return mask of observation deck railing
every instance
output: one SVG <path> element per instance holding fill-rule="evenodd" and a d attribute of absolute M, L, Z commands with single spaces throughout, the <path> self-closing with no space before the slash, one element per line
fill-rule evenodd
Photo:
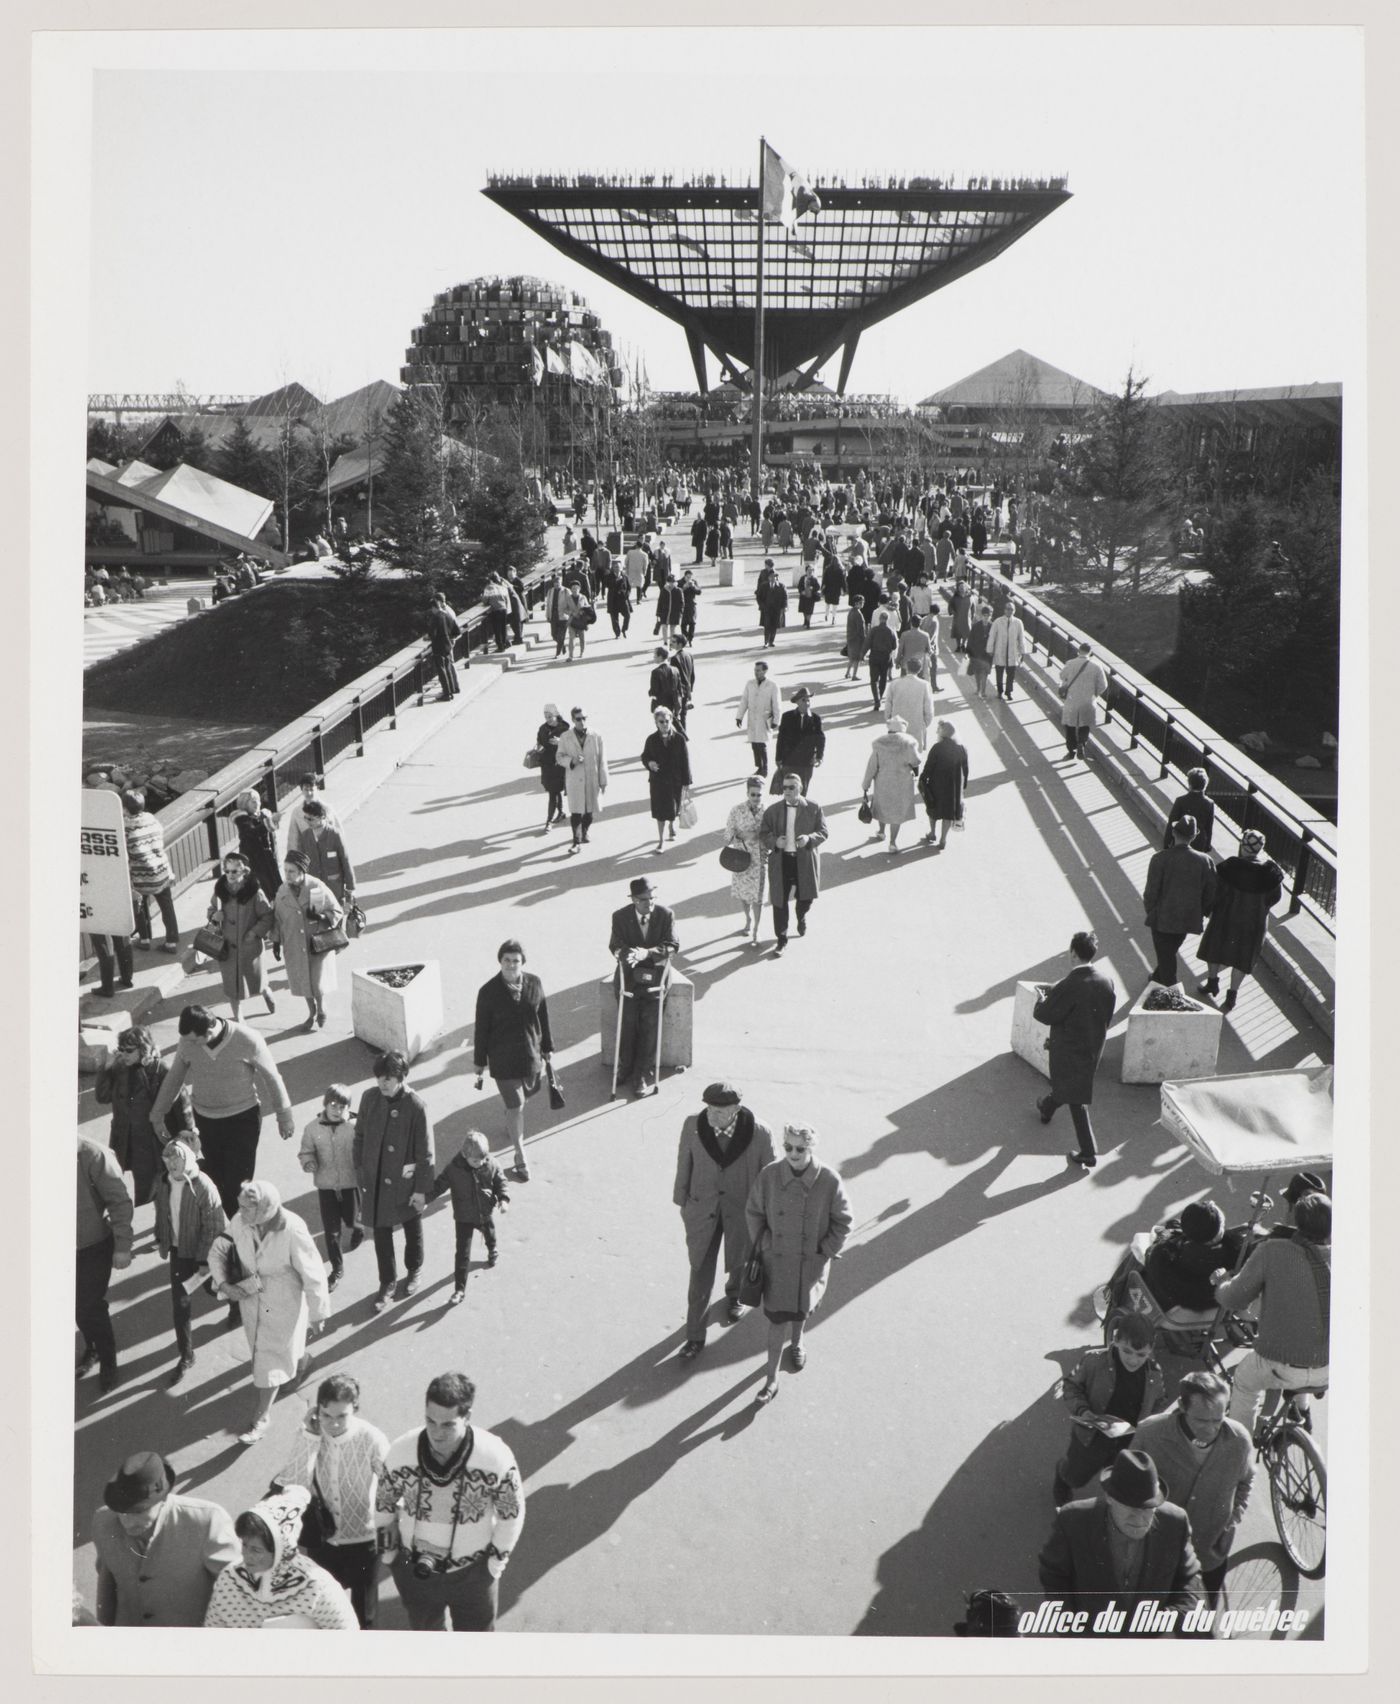
<path fill-rule="evenodd" d="M 1335 938 L 1337 910 L 1337 851 L 1335 826 L 1319 827 L 1320 818 L 1305 819 L 1296 807 L 1306 804 L 1243 756 L 1184 707 L 1158 695 L 1132 671 L 1114 666 L 1095 644 L 1094 651 L 1109 678 L 1104 726 L 1117 722 L 1128 735 L 1128 750 L 1146 747 L 1157 756 L 1159 781 L 1175 775 L 1184 787 L 1187 770 L 1201 767 L 1209 777 L 1207 791 L 1216 804 L 1216 818 L 1239 833 L 1257 828 L 1266 835 L 1266 852 L 1284 871 L 1291 918 L 1304 911 Z M 994 603 L 1008 591 L 1017 599 L 1031 652 L 1042 651 L 1054 662 L 1068 661 L 1082 641 L 1093 643 L 1092 636 L 1062 621 L 1021 587 L 1012 588 L 1001 574 L 974 565 L 973 580 L 984 600 Z"/>

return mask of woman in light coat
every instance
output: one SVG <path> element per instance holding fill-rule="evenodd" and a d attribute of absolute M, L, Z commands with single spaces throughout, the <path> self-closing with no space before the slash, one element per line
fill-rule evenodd
<path fill-rule="evenodd" d="M 342 924 L 345 914 L 328 887 L 308 874 L 308 856 L 303 852 L 288 852 L 284 862 L 284 881 L 274 905 L 273 937 L 281 946 L 287 970 L 289 992 L 306 1000 L 309 1014 L 304 1027 L 307 1032 L 325 1025 L 324 995 L 337 987 L 335 953 L 313 953 L 309 945 L 311 934 Z"/>
<path fill-rule="evenodd" d="M 1066 742 L 1066 758 L 1087 758 L 1089 733 L 1095 724 L 1095 700 L 1108 689 L 1108 677 L 1102 666 L 1092 657 L 1090 644 L 1083 643 L 1078 646 L 1078 654 L 1067 661 L 1060 671 L 1059 691 L 1062 702 L 1061 720 Z"/>
<path fill-rule="evenodd" d="M 875 840 L 884 840 L 886 825 L 890 830 L 890 854 L 897 852 L 897 836 L 901 825 L 915 817 L 915 781 L 919 768 L 919 751 L 917 743 L 910 735 L 904 718 L 896 715 L 890 719 L 887 730 L 873 741 L 862 785 L 878 826 Z"/>
<path fill-rule="evenodd" d="M 556 747 L 556 757 L 565 770 L 565 790 L 570 813 L 572 840 L 569 851 L 575 854 L 588 840 L 588 831 L 594 816 L 601 811 L 601 798 L 608 785 L 608 770 L 601 736 L 589 730 L 585 713 L 580 707 L 573 707 L 570 729 L 560 737 Z"/>
<path fill-rule="evenodd" d="M 249 1429 L 239 1436 L 242 1443 L 254 1443 L 267 1432 L 272 1406 L 281 1385 L 296 1382 L 309 1338 L 316 1336 L 331 1310 L 323 1263 L 302 1217 L 283 1207 L 279 1191 L 269 1181 L 255 1180 L 242 1185 L 238 1199 L 238 1213 L 231 1228 L 231 1242 L 242 1276 L 230 1271 L 226 1243 L 216 1242 L 209 1251 L 209 1268 L 219 1297 L 239 1304 L 251 1356 L 256 1405 Z"/>
<path fill-rule="evenodd" d="M 762 777 L 755 775 L 747 779 L 745 800 L 732 807 L 727 816 L 724 828 L 724 845 L 740 847 L 751 855 L 747 868 L 730 874 L 731 895 L 743 906 L 745 922 L 740 932 L 749 937 L 756 945 L 761 916 L 764 868 L 760 839 L 764 809 L 764 791 Z"/>
<path fill-rule="evenodd" d="M 760 1253 L 764 1274 L 763 1307 L 769 1322 L 766 1377 L 756 1401 L 760 1406 L 771 1402 L 778 1392 L 777 1373 L 785 1340 L 789 1341 L 791 1370 L 800 1373 L 807 1359 L 802 1339 L 807 1317 L 818 1307 L 826 1287 L 831 1259 L 838 1257 L 853 1224 L 850 1206 L 838 1174 L 815 1158 L 818 1135 L 810 1126 L 789 1124 L 783 1130 L 784 1157 L 763 1168 L 752 1187 L 745 1211 L 750 1244 Z"/>
<path fill-rule="evenodd" d="M 220 932 L 228 952 L 218 964 L 224 993 L 230 1004 L 233 1021 L 239 1022 L 242 997 L 262 994 L 269 1014 L 276 1009 L 271 992 L 264 990 L 262 957 L 264 940 L 273 927 L 273 908 L 264 896 L 242 852 L 229 851 L 224 857 L 222 873 L 215 882 L 207 921 Z"/>

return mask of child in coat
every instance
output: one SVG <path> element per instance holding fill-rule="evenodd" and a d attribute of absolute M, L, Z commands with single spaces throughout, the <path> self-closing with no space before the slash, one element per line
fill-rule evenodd
<path fill-rule="evenodd" d="M 349 1248 L 352 1252 L 363 1242 L 364 1232 L 360 1222 L 360 1195 L 353 1157 L 354 1125 L 350 1119 L 351 1093 L 343 1084 L 331 1084 L 325 1092 L 321 1112 L 307 1124 L 300 1141 L 299 1160 L 303 1170 L 310 1174 L 317 1191 L 323 1230 L 331 1267 L 327 1289 L 334 1290 L 343 1276 L 342 1229 L 350 1232 Z"/>
<path fill-rule="evenodd" d="M 1058 1507 L 1076 1495 L 1094 1495 L 1094 1479 L 1131 1441 L 1138 1422 L 1166 1406 L 1165 1380 L 1153 1353 L 1153 1328 L 1141 1314 L 1123 1313 L 1112 1328 L 1109 1347 L 1088 1349 L 1062 1383 L 1060 1394 L 1072 1418 L 1069 1447 L 1056 1466 L 1052 1495 Z"/>
<path fill-rule="evenodd" d="M 458 1305 L 464 1301 L 473 1232 L 480 1227 L 488 1254 L 487 1265 L 494 1268 L 498 1257 L 494 1215 L 497 1208 L 503 1213 L 508 1209 L 509 1193 L 501 1170 L 490 1157 L 488 1140 L 480 1131 L 468 1131 L 457 1154 L 435 1181 L 429 1193 L 429 1200 L 451 1191 L 456 1236 L 453 1289 L 448 1305 Z"/>

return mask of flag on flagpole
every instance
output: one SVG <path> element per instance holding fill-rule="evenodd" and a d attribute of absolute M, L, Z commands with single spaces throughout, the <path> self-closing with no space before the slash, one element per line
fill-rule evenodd
<path fill-rule="evenodd" d="M 537 387 L 542 383 L 545 375 L 545 363 L 539 349 L 531 345 L 529 352 L 532 374 L 532 382 Z"/>
<path fill-rule="evenodd" d="M 764 140 L 762 152 L 762 212 L 765 219 L 780 223 L 790 232 L 805 213 L 821 211 L 822 203 L 803 176 L 793 168 Z"/>

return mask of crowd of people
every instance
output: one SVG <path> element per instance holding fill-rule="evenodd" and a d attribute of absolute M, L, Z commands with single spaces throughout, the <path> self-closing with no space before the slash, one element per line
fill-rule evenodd
<path fill-rule="evenodd" d="M 299 1162 L 315 1189 L 322 1242 L 257 1168 L 262 1118 L 270 1108 L 284 1139 L 297 1135 L 290 1096 L 266 1041 L 240 1019 L 245 1000 L 275 1008 L 262 957 L 270 944 L 318 1030 L 356 896 L 346 834 L 310 775 L 285 830 L 255 792 L 237 801 L 238 848 L 222 858 L 202 939 L 231 1016 L 188 1004 L 168 1065 L 145 1028 L 126 1030 L 96 1089 L 113 1113 L 110 1146 L 79 1139 L 77 1297 L 81 1377 L 96 1368 L 105 1394 L 122 1376 L 106 1288 L 133 1259 L 133 1209 L 154 1202 L 154 1255 L 168 1265 L 176 1387 L 195 1366 L 191 1319 L 201 1293 L 223 1304 L 248 1344 L 251 1393 L 243 1444 L 265 1438 L 278 1393 L 297 1386 L 353 1252 L 373 1242 L 379 1314 L 422 1287 L 426 1208 L 446 1195 L 455 1227 L 450 1307 L 465 1301 L 476 1233 L 494 1269 L 512 1183 L 527 1184 L 526 1108 L 546 1085 L 560 1104 L 546 991 L 517 938 L 500 943 L 496 974 L 478 990 L 472 1044 L 477 1088 L 493 1077 L 514 1162 L 497 1165 L 487 1133 L 470 1130 L 446 1165 L 403 1053 L 381 1053 L 357 1105 L 349 1086 L 333 1082 L 300 1135 Z M 485 1630 L 495 1625 L 497 1580 L 522 1532 L 525 1492 L 508 1446 L 470 1421 L 476 1390 L 464 1373 L 445 1372 L 428 1385 L 422 1426 L 391 1443 L 360 1411 L 360 1385 L 343 1371 L 322 1380 L 313 1410 L 265 1498 L 237 1515 L 177 1492 L 169 1460 L 147 1449 L 118 1464 L 94 1521 L 100 1623 L 372 1629 L 386 1566 L 414 1629 Z M 1192 1373 L 1169 1408 L 1151 1334 L 1129 1315 L 1064 1380 L 1072 1438 L 1053 1475 L 1058 1517 L 1039 1564 L 1046 1593 L 1153 1593 L 1181 1603 L 1218 1590 L 1252 1476 L 1250 1428 L 1266 1393 L 1325 1383 L 1331 1202 L 1316 1178 L 1290 1202 L 1293 1224 L 1247 1250 L 1208 1202 L 1162 1233 L 1206 1272 L 1213 1304 L 1260 1307 L 1259 1342 L 1231 1385 L 1211 1372 Z M 875 721 L 858 814 L 893 856 L 922 803 L 934 854 L 964 825 L 969 754 L 937 703 L 940 664 L 1011 703 L 1027 641 L 1009 581 L 991 603 L 974 595 L 969 564 L 994 524 L 1016 526 L 1014 494 L 973 505 L 961 492 L 860 492 L 841 504 L 820 482 L 794 478 L 751 512 L 736 485 L 668 491 L 676 514 L 696 496 L 695 561 L 718 559 L 745 513 L 765 552 L 798 554 L 797 610 L 805 629 L 822 609 L 855 681 L 866 666 Z M 722 1255 L 726 1323 L 762 1306 L 768 1327 L 760 1410 L 807 1364 L 805 1332 L 853 1226 L 851 1202 L 812 1125 L 790 1122 L 776 1138 L 729 1081 L 711 1083 L 681 1128 L 674 1190 L 690 1269 L 682 1363 L 702 1355 Z M 809 931 L 831 822 L 815 793 L 830 738 L 805 683 L 786 691 L 771 669 L 790 605 L 775 556 L 766 556 L 755 590 L 761 653 L 732 708 L 754 768 L 725 817 L 721 859 L 747 942 L 757 946 L 766 895 L 777 956 Z M 656 591 L 647 727 L 638 744 L 658 856 L 686 825 L 699 745 L 719 733 L 696 725 L 694 640 L 700 587 L 690 564 L 678 574 L 658 516 L 623 553 L 584 530 L 552 577 L 542 612 L 563 665 L 579 657 L 601 600 L 617 640 Z M 1176 984 L 1178 949 L 1200 930 L 1208 998 L 1231 971 L 1225 1011 L 1257 959 L 1282 879 L 1257 830 L 1246 831 L 1237 857 L 1214 861 L 1209 777 L 1193 770 L 1143 890 L 1158 982 Z M 609 924 L 619 1010 L 614 1087 L 654 1095 L 678 928 L 655 883 L 637 876 Z M 1068 974 L 1042 992 L 1035 1016 L 1049 1027 L 1050 1092 L 1037 1105 L 1043 1121 L 1069 1106 L 1081 1172 L 1098 1163 L 1089 1106 L 1117 996 L 1087 929 L 1073 936 Z M 545 831 L 568 822 L 570 856 L 587 844 L 609 785 L 608 756 L 583 706 L 547 703 L 526 756 L 548 798 Z M 159 908 L 171 951 L 179 944 L 159 821 L 131 791 L 122 796 L 136 897 Z M 1059 671 L 1066 760 L 1084 760 L 1108 677 L 1086 644 Z M 445 697 L 455 692 L 455 618 L 436 601 L 428 623 Z M 526 612 L 504 575 L 486 598 L 498 647 Z M 993 1602 L 968 1631 L 1009 1631 Z M 130 963 L 130 943 L 110 942 L 105 973 Z M 885 517 L 862 526 L 866 499 Z"/>

